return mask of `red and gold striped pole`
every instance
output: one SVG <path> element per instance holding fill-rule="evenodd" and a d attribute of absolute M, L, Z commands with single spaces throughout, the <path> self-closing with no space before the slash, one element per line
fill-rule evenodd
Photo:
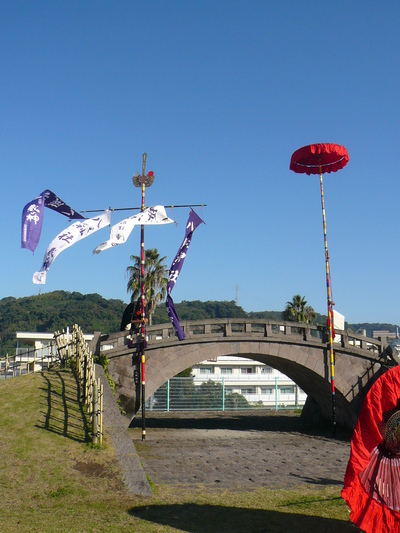
<path fill-rule="evenodd" d="M 146 327 L 146 318 L 145 295 L 145 267 L 144 269 L 145 261 L 144 236 L 144 226 L 142 223 L 141 228 L 141 385 L 142 407 L 142 440 L 145 440 L 146 435 L 145 414 L 145 349 Z M 145 183 L 143 180 L 142 187 L 142 194 L 141 211 L 145 211 Z M 143 176 L 145 173 L 145 153 L 143 156 Z"/>
<path fill-rule="evenodd" d="M 331 285 L 330 270 L 326 226 L 326 219 L 324 202 L 323 181 L 321 166 L 319 167 L 320 173 L 320 187 L 323 223 L 324 241 L 325 254 L 326 276 L 327 298 L 328 326 L 329 340 L 329 353 L 330 363 L 331 385 L 332 411 L 332 427 L 333 437 L 336 433 L 336 404 L 335 381 L 335 362 L 333 346 L 333 304 L 331 293 Z"/>
<path fill-rule="evenodd" d="M 332 412 L 332 432 L 334 437 L 336 433 L 336 404 L 335 381 L 335 359 L 333 347 L 334 331 L 334 321 L 333 304 L 331 290 L 331 282 L 328 247 L 327 243 L 325 209 L 324 203 L 323 182 L 322 174 L 328 172 L 335 172 L 345 167 L 350 159 L 346 147 L 332 143 L 317 143 L 301 147 L 292 154 L 289 169 L 295 172 L 308 175 L 315 174 L 319 174 L 320 178 L 320 185 L 323 223 L 325 254 L 326 276 L 327 298 L 328 315 L 327 322 L 329 333 L 330 376 L 331 380 Z"/>
<path fill-rule="evenodd" d="M 140 277 L 141 287 L 141 322 L 140 335 L 141 339 L 139 352 L 141 361 L 141 395 L 142 417 L 142 440 L 145 440 L 146 436 L 145 413 L 145 356 L 146 334 L 146 324 L 147 320 L 146 313 L 145 274 L 145 255 L 144 232 L 144 226 L 142 223 L 141 228 L 141 251 L 140 255 L 141 259 L 141 273 Z M 142 171 L 142 175 L 134 175 L 132 179 L 135 186 L 141 187 L 142 196 L 141 201 L 141 212 L 145 211 L 145 187 L 151 186 L 154 180 L 154 174 L 152 171 L 147 174 L 145 172 L 147 155 L 145 152 L 143 155 Z"/>

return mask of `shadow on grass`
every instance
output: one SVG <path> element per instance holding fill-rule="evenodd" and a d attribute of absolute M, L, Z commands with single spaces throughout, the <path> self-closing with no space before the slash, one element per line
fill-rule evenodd
<path fill-rule="evenodd" d="M 194 504 L 182 504 L 180 505 L 154 505 L 135 507 L 131 508 L 129 512 L 132 516 L 151 522 L 176 528 L 189 533 L 265 533 L 269 532 L 278 533 L 296 530 L 296 533 L 339 533 L 354 533 L 355 529 L 351 522 L 337 519 L 314 516 L 308 516 L 303 514 L 254 509 Z"/>
<path fill-rule="evenodd" d="M 343 485 L 343 480 L 339 480 L 331 478 L 320 477 L 316 477 L 302 476 L 297 474 L 291 473 L 289 474 L 293 477 L 296 478 L 303 483 L 308 483 L 313 485 L 328 486 L 338 486 L 342 487 Z"/>
<path fill-rule="evenodd" d="M 37 427 L 47 430 L 78 442 L 89 442 L 90 434 L 89 422 L 81 398 L 79 383 L 71 372 L 67 370 L 53 370 L 41 373 L 46 385 L 40 389 L 46 394 L 47 411 L 42 413 L 44 417 L 43 425 L 40 420 Z"/>

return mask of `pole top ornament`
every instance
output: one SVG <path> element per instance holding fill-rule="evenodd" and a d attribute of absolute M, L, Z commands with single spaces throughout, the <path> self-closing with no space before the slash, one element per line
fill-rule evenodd
<path fill-rule="evenodd" d="M 153 184 L 155 177 L 154 172 L 150 171 L 146 174 L 145 168 L 146 166 L 147 153 L 144 153 L 143 156 L 142 170 L 142 174 L 136 173 L 133 175 L 132 179 L 134 186 L 138 187 L 142 187 L 144 186 L 149 187 Z"/>

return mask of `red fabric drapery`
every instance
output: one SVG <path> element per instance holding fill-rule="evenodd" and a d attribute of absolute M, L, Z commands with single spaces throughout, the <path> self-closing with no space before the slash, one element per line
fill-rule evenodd
<path fill-rule="evenodd" d="M 387 414 L 399 410 L 400 390 L 400 365 L 389 370 L 376 381 L 364 399 L 360 415 L 355 427 L 351 443 L 351 452 L 345 475 L 344 484 L 341 495 L 351 509 L 350 518 L 354 524 L 367 533 L 400 533 L 400 512 L 388 506 L 386 502 L 394 499 L 389 494 L 378 500 L 372 486 L 364 485 L 361 479 L 363 474 L 372 461 L 376 461 L 384 441 L 382 430 Z M 398 464 L 398 458 L 392 460 L 385 458 L 391 475 L 400 490 L 400 474 Z"/>
<path fill-rule="evenodd" d="M 346 148 L 337 144 L 327 143 L 318 143 L 302 147 L 295 151 L 292 155 L 289 169 L 297 173 L 315 174 L 335 172 L 343 168 L 349 162 L 349 156 Z"/>

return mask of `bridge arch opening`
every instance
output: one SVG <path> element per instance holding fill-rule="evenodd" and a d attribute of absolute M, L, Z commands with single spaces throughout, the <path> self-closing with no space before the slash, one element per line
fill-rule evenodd
<path fill-rule="evenodd" d="M 272 366 L 251 358 L 232 356 L 223 356 L 199 362 L 171 379 L 175 387 L 184 386 L 185 380 L 180 378 L 186 376 L 188 383 L 192 382 L 195 389 L 205 394 L 208 389 L 211 393 L 213 383 L 215 392 L 220 391 L 220 396 L 224 395 L 223 402 L 216 396 L 215 406 L 203 399 L 197 407 L 191 400 L 187 407 L 182 396 L 179 407 L 171 401 L 171 410 L 176 407 L 182 410 L 190 408 L 198 410 L 207 405 L 212 409 L 219 409 L 222 405 L 224 409 L 240 408 L 249 409 L 253 408 L 262 409 L 302 409 L 307 398 L 306 394 L 296 382 Z M 160 398 L 160 389 L 154 394 Z M 166 384 L 161 386 L 166 394 Z M 153 400 L 149 406 L 155 406 Z"/>

